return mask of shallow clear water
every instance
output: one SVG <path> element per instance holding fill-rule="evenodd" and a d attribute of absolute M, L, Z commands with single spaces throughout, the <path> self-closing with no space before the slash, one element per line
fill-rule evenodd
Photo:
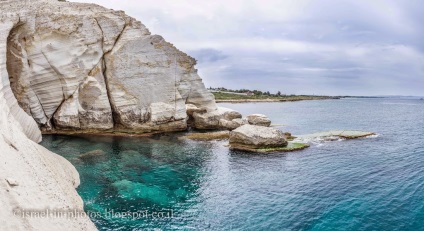
<path fill-rule="evenodd" d="M 317 144 L 300 152 L 257 155 L 228 150 L 224 142 L 209 142 L 179 141 L 176 134 L 157 136 L 150 138 L 84 137 L 45 136 L 42 145 L 70 160 L 77 168 L 81 177 L 81 186 L 77 189 L 84 201 L 86 212 L 100 212 L 102 217 L 92 218 L 100 230 L 116 229 L 121 230 L 152 228 L 191 230 L 389 230 L 423 230 L 424 223 L 424 102 L 419 100 L 371 99 L 344 99 L 323 101 L 307 101 L 286 103 L 220 104 L 240 111 L 246 115 L 252 113 L 266 113 L 275 124 L 281 124 L 284 131 L 300 134 L 342 129 L 371 131 L 380 134 L 374 138 Z M 106 214 L 104 210 L 118 212 L 139 212 L 140 217 L 117 218 Z M 83 158 L 78 157 L 91 150 L 103 150 L 106 154 Z"/>

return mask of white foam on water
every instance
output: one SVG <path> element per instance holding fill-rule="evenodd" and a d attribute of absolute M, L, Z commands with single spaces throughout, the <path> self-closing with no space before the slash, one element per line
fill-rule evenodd
<path fill-rule="evenodd" d="M 376 138 L 380 136 L 380 134 L 373 134 L 375 135 L 371 135 L 364 138 Z"/>

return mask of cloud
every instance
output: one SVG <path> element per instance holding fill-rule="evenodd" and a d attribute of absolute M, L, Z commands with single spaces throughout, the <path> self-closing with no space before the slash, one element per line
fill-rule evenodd
<path fill-rule="evenodd" d="M 420 95 L 424 86 L 424 29 L 421 25 L 424 20 L 424 15 L 421 11 L 424 7 L 424 2 L 387 0 L 364 1 L 350 0 L 341 1 L 327 0 L 266 0 L 230 0 L 202 1 L 192 0 L 180 1 L 168 0 L 160 1 L 146 0 L 141 2 L 134 0 L 78 0 L 82 2 L 96 2 L 109 8 L 125 10 L 128 14 L 140 20 L 155 34 L 160 34 L 169 41 L 198 60 L 198 68 L 207 86 L 224 86 L 230 88 L 252 88 L 298 94 L 365 95 L 397 94 Z"/>
<path fill-rule="evenodd" d="M 195 50 L 189 51 L 189 54 L 195 57 L 198 62 L 203 63 L 214 62 L 226 59 L 228 56 L 223 53 L 222 51 L 214 49 L 198 49 L 200 50 Z"/>

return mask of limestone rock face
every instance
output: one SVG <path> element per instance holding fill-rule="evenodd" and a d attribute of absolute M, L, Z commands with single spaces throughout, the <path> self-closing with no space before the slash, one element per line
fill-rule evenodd
<path fill-rule="evenodd" d="M 58 230 L 64 227 L 68 230 L 95 230 L 96 228 L 87 216 L 77 216 L 77 218 L 34 219 L 15 215 L 19 208 L 43 211 L 47 208 L 83 212 L 83 202 L 75 190 L 79 183 L 78 171 L 67 161 L 35 143 L 41 141 L 41 129 L 48 131 L 80 131 L 92 132 L 110 130 L 124 130 L 130 132 L 169 131 L 183 130 L 187 127 L 186 104 L 191 104 L 207 113 L 217 111 L 213 95 L 206 90 L 194 66 L 196 62 L 159 36 L 151 35 L 145 26 L 122 12 L 110 10 L 93 4 L 72 3 L 54 0 L 0 0 L 0 160 L 0 202 L 2 206 L 0 213 L 1 228 L 5 230 Z"/>
<path fill-rule="evenodd" d="M 34 91 L 36 87 L 30 89 L 26 87 L 32 84 L 37 86 L 38 80 L 33 78 L 34 82 L 27 78 L 9 78 L 9 74 L 14 77 L 18 74 L 29 75 L 29 69 L 23 68 L 29 63 L 21 62 L 25 56 L 33 50 L 23 51 L 18 44 L 9 47 L 8 40 L 18 39 L 23 41 L 26 36 L 18 37 L 14 30 L 22 26 L 26 13 L 29 9 L 25 9 L 24 1 L 0 1 L 0 133 L 0 197 L 0 203 L 2 207 L 0 211 L 1 230 L 61 230 L 64 226 L 68 230 L 95 230 L 96 228 L 89 218 L 79 216 L 74 219 L 62 218 L 53 219 L 33 218 L 19 216 L 19 209 L 27 209 L 44 211 L 48 208 L 64 211 L 75 209 L 83 213 L 83 202 L 75 190 L 79 183 L 79 175 L 75 168 L 64 158 L 49 151 L 35 143 L 41 141 L 41 134 L 35 121 L 42 121 L 45 117 L 44 112 Z M 37 66 L 40 74 L 47 78 L 45 64 L 40 62 L 41 66 Z M 12 91 L 11 85 L 23 93 L 15 96 Z M 54 88 L 46 88 L 44 92 L 54 94 Z M 16 57 L 12 63 L 8 62 L 11 56 Z M 9 69 L 10 65 L 17 67 Z M 26 113 L 22 108 L 31 113 Z"/>
<path fill-rule="evenodd" d="M 119 11 L 110 10 L 96 5 L 42 0 L 33 0 L 30 5 L 20 1 L 7 1 L 2 3 L 2 12 L 9 12 L 10 15 L 2 14 L 3 20 L 9 20 L 10 25 L 4 43 L 7 60 L 6 65 L 10 81 L 10 86 L 21 108 L 36 121 L 43 130 L 62 130 L 85 131 L 121 130 L 139 132 L 183 130 L 187 127 L 186 103 L 210 111 L 216 111 L 216 107 L 213 95 L 206 90 L 195 68 L 196 61 L 167 42 L 160 35 L 152 35 L 143 24 Z M 12 15 L 17 20 L 11 21 Z"/>
<path fill-rule="evenodd" d="M 285 138 L 285 136 L 283 132 L 277 129 L 267 127 L 252 125 L 244 125 L 230 132 L 230 136 L 229 141 L 231 148 L 244 150 L 247 149 L 271 148 L 278 147 L 285 147 L 288 143 Z"/>
<path fill-rule="evenodd" d="M 245 118 L 247 118 L 249 124 L 254 125 L 269 127 L 271 124 L 271 120 L 266 116 L 262 114 L 251 114 L 253 115 L 249 115 Z"/>
<path fill-rule="evenodd" d="M 194 125 L 195 128 L 200 129 L 227 129 L 227 122 L 229 123 L 233 120 L 242 118 L 242 115 L 238 112 L 234 110 L 227 108 L 222 107 L 218 107 L 218 109 L 213 111 L 207 111 L 206 113 L 196 112 L 193 113 Z"/>
<path fill-rule="evenodd" d="M 200 108 L 192 104 L 186 104 L 186 111 L 188 116 L 193 116 L 194 111 L 195 112 L 200 113 L 205 113 L 208 111 L 204 108 Z"/>
<path fill-rule="evenodd" d="M 248 123 L 247 119 L 243 118 L 238 118 L 230 121 L 231 120 L 221 119 L 219 120 L 219 124 L 220 126 L 229 130 L 233 130 L 243 125 L 248 124 Z"/>

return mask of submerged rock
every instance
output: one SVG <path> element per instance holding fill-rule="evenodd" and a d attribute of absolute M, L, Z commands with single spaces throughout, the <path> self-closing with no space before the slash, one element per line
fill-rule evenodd
<path fill-rule="evenodd" d="M 191 133 L 181 137 L 178 139 L 186 139 L 203 141 L 214 140 L 224 140 L 229 138 L 229 131 L 219 131 L 217 132 L 196 133 Z"/>
<path fill-rule="evenodd" d="M 288 145 L 284 147 L 267 148 L 263 148 L 255 149 L 247 148 L 243 147 L 237 150 L 239 150 L 253 152 L 259 153 L 263 153 L 282 152 L 290 152 L 299 151 L 310 147 L 310 145 L 308 144 L 302 143 L 288 142 Z"/>
<path fill-rule="evenodd" d="M 144 201 L 149 201 L 156 204 L 163 205 L 167 205 L 171 199 L 168 195 L 168 191 L 157 186 L 149 185 L 141 184 L 143 183 L 134 182 L 127 180 L 123 180 L 112 183 L 112 186 L 116 189 L 118 193 L 120 198 L 128 200 L 135 200 L 140 199 Z"/>
<path fill-rule="evenodd" d="M 355 139 L 373 136 L 373 135 L 377 135 L 376 134 L 372 132 L 360 131 L 338 130 L 334 130 L 336 131 L 332 131 L 301 135 L 296 135 L 296 141 L 304 142 L 319 141 L 336 141 L 342 139 Z"/>
<path fill-rule="evenodd" d="M 89 151 L 89 152 L 83 154 L 78 157 L 79 159 L 84 160 L 92 159 L 97 157 L 104 156 L 106 153 L 102 150 L 98 149 L 98 150 Z"/>
<path fill-rule="evenodd" d="M 245 150 L 253 150 L 267 148 L 279 148 L 287 146 L 288 142 L 286 141 L 284 133 L 277 129 L 267 127 L 252 125 L 244 125 L 230 132 L 229 144 L 232 149 Z"/>
<path fill-rule="evenodd" d="M 249 115 L 245 118 L 247 118 L 249 124 L 254 125 L 269 127 L 271 125 L 271 121 L 266 115 L 260 114 L 251 114 L 253 115 Z"/>

